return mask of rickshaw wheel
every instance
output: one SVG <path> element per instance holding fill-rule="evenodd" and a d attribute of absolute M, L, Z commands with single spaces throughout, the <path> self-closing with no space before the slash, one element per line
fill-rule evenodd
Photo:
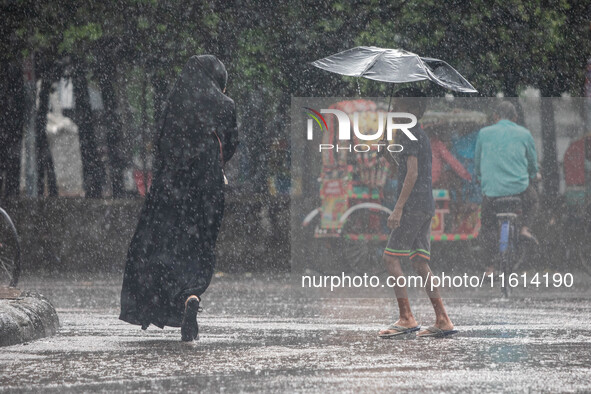
<path fill-rule="evenodd" d="M 369 275 L 380 275 L 386 272 L 382 258 L 383 252 L 387 243 L 387 235 L 389 231 L 387 225 L 388 214 L 382 211 L 371 209 L 362 209 L 351 214 L 341 229 L 341 236 L 339 240 L 339 249 L 343 271 L 358 275 L 368 274 Z"/>
<path fill-rule="evenodd" d="M 0 208 L 0 286 L 16 287 L 17 286 L 21 270 L 21 254 L 20 243 L 16 228 L 7 212 Z"/>

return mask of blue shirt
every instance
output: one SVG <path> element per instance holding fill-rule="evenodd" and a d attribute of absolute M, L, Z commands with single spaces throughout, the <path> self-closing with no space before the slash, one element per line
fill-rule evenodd
<path fill-rule="evenodd" d="M 524 191 L 529 185 L 529 180 L 535 178 L 538 170 L 537 157 L 534 140 L 529 130 L 510 121 L 503 119 L 494 125 L 483 128 L 479 131 L 476 145 L 475 158 L 475 174 L 480 181 L 483 194 L 489 197 L 496 197 L 516 195 Z"/>
<path fill-rule="evenodd" d="M 478 135 L 478 131 L 474 129 L 474 131 L 464 135 L 452 138 L 452 153 L 459 159 L 461 158 L 474 160 L 475 148 L 476 144 Z"/>
<path fill-rule="evenodd" d="M 477 130 L 461 136 L 452 137 L 452 153 L 470 174 L 472 177 L 472 181 L 461 179 L 461 194 L 463 202 L 467 202 L 480 204 L 482 200 L 480 185 L 476 182 L 474 158 L 478 134 L 478 130 Z M 458 198 L 457 193 L 452 189 L 450 191 L 454 199 Z"/>

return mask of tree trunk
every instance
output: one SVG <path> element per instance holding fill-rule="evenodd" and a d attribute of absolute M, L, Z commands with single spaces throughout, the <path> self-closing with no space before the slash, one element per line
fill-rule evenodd
<path fill-rule="evenodd" d="M 552 201 L 557 197 L 559 189 L 559 175 L 557 159 L 556 136 L 556 131 L 554 113 L 553 99 L 547 96 L 548 91 L 542 90 L 541 116 L 542 126 L 542 137 L 543 155 L 541 169 L 543 180 L 544 197 L 546 201 Z"/>
<path fill-rule="evenodd" d="M 141 126 L 142 130 L 141 139 L 141 150 L 140 152 L 142 164 L 142 179 L 144 186 L 146 195 L 149 190 L 148 171 L 147 159 L 149 143 L 149 132 L 147 112 L 147 85 L 150 83 L 149 78 L 145 73 L 142 83 L 141 112 Z"/>
<path fill-rule="evenodd" d="M 162 73 L 156 72 L 152 79 L 152 83 L 154 95 L 153 106 L 154 104 L 154 123 L 156 131 L 157 131 L 160 124 L 163 107 L 166 99 L 167 91 L 167 83 L 166 79 Z"/>
<path fill-rule="evenodd" d="M 519 125 L 524 125 L 524 116 L 523 109 L 519 100 L 517 88 L 517 82 L 514 77 L 506 77 L 509 78 L 505 84 L 504 90 L 504 94 L 506 95 L 505 99 L 509 101 L 514 105 L 517 112 L 517 118 L 516 123 L 521 124 Z"/>
<path fill-rule="evenodd" d="M 108 58 L 104 60 L 103 67 L 100 71 L 99 83 L 102 95 L 107 127 L 107 145 L 109 153 L 109 158 L 113 198 L 119 198 L 124 197 L 123 170 L 124 162 L 120 146 L 122 126 L 117 110 L 117 99 L 114 84 L 116 77 L 116 68 L 112 60 Z"/>
<path fill-rule="evenodd" d="M 83 173 L 83 182 L 86 198 L 100 198 L 102 195 L 102 187 L 104 183 L 104 170 L 97 149 L 96 139 L 87 81 L 84 67 L 80 64 L 76 64 L 75 72 L 73 77 L 74 87 L 74 92 L 76 105 L 75 112 L 75 119 L 78 126 L 80 147 Z"/>
<path fill-rule="evenodd" d="M 241 169 L 244 175 L 244 179 L 248 179 L 248 185 L 254 193 L 262 193 L 266 191 L 267 187 L 267 170 L 266 166 L 268 151 L 260 149 L 268 140 L 268 129 L 264 122 L 264 116 L 253 109 L 260 108 L 264 108 L 264 96 L 261 89 L 253 89 L 243 96 L 243 103 L 242 110 L 243 116 L 242 123 L 243 127 L 242 151 L 244 155 L 244 165 Z"/>
<path fill-rule="evenodd" d="M 52 157 L 47 137 L 47 116 L 49 108 L 49 97 L 51 85 L 50 79 L 45 75 L 42 80 L 39 96 L 39 106 L 36 117 L 36 143 L 37 171 L 38 175 L 37 182 L 37 190 L 38 196 L 44 196 L 45 180 L 47 180 L 48 192 L 48 196 L 58 196 L 58 191 L 57 184 Z"/>
<path fill-rule="evenodd" d="M 23 71 L 20 62 L 13 61 L 2 64 L 2 81 L 3 91 L 0 101 L 4 116 L 0 117 L 0 178 L 1 180 L 1 172 L 4 171 L 4 191 L 6 196 L 17 196 L 19 192 L 20 177 L 21 147 L 25 117 L 25 100 L 23 78 Z M 0 192 L 2 188 L 2 182 L 0 181 Z"/>

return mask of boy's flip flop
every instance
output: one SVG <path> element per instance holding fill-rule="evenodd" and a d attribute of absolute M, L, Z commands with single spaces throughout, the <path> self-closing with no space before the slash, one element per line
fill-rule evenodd
<path fill-rule="evenodd" d="M 388 339 L 408 334 L 414 332 L 419 331 L 420 327 L 420 325 L 413 327 L 409 328 L 392 324 L 385 330 L 391 330 L 395 331 L 394 333 L 380 334 L 377 336 L 383 339 Z"/>
<path fill-rule="evenodd" d="M 430 326 L 425 329 L 430 332 L 423 334 L 418 334 L 415 336 L 419 337 L 423 337 L 440 338 L 447 337 L 457 333 L 459 331 L 455 330 L 443 330 L 437 327 L 433 326 Z"/>

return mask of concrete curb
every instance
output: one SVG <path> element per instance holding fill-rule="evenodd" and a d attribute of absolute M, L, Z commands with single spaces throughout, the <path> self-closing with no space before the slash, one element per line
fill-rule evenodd
<path fill-rule="evenodd" d="M 24 292 L 19 298 L 10 300 L 4 299 L 0 299 L 0 346 L 6 346 L 18 344 L 53 335 L 56 333 L 59 327 L 59 321 L 57 313 L 51 303 L 43 296 L 34 292 Z"/>

